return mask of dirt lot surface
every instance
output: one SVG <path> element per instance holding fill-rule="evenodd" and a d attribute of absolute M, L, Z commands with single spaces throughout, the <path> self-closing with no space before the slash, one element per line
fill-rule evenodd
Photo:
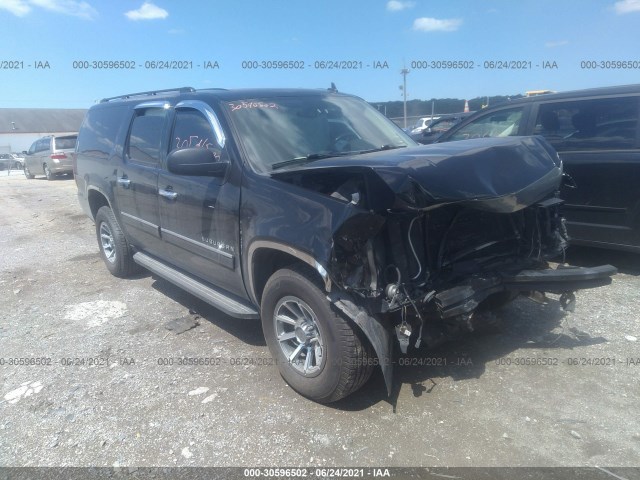
<path fill-rule="evenodd" d="M 388 398 L 379 372 L 359 393 L 327 407 L 302 398 L 286 385 L 273 365 L 258 322 L 234 320 L 147 272 L 125 281 L 111 276 L 99 258 L 93 223 L 80 211 L 74 180 L 27 180 L 18 173 L 0 176 L 0 373 L 0 464 L 6 466 L 274 466 L 639 466 L 640 459 L 640 255 L 572 248 L 568 260 L 577 265 L 615 264 L 620 270 L 611 286 L 578 293 L 575 313 L 563 313 L 555 296 L 545 306 L 521 297 L 498 313 L 507 323 L 501 332 L 467 337 L 397 365 L 395 392 Z"/>

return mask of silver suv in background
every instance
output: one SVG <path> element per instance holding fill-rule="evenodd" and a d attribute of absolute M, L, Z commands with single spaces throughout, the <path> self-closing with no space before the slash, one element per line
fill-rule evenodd
<path fill-rule="evenodd" d="M 24 167 L 25 178 L 32 179 L 37 175 L 43 175 L 50 181 L 60 174 L 73 174 L 73 160 L 72 155 L 75 150 L 77 138 L 77 133 L 72 135 L 56 136 L 53 135 L 40 138 L 33 143 L 28 152 L 25 152 Z"/>

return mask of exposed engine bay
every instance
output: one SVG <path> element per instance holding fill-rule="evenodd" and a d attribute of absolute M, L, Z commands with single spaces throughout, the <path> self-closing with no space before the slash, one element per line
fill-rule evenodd
<path fill-rule="evenodd" d="M 513 213 L 495 213 L 458 206 L 450 206 L 416 214 L 398 213 L 389 215 L 374 236 L 367 236 L 371 232 L 356 223 L 350 229 L 345 227 L 336 236 L 331 271 L 338 286 L 366 300 L 371 313 L 393 313 L 402 346 L 406 337 L 411 336 L 418 347 L 423 339 L 430 347 L 446 339 L 447 334 L 473 330 L 479 307 L 499 306 L 524 291 L 517 283 L 505 284 L 505 280 L 524 270 L 540 270 L 548 268 L 547 260 L 563 255 L 568 238 L 558 210 L 560 200 L 552 198 Z M 570 295 L 573 285 L 561 285 L 556 291 Z M 438 321 L 442 328 L 437 332 L 432 328 L 424 328 Z"/>

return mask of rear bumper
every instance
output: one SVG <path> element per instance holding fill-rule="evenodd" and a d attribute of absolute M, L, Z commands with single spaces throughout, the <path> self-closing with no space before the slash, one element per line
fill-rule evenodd
<path fill-rule="evenodd" d="M 65 173 L 73 173 L 73 165 L 72 161 L 61 161 L 57 163 L 52 160 L 47 164 L 52 173 L 56 174 Z"/>
<path fill-rule="evenodd" d="M 477 276 L 462 284 L 435 294 L 436 303 L 443 318 L 469 313 L 491 294 L 504 291 L 523 292 L 536 291 L 560 294 L 588 288 L 593 288 L 610 284 L 612 280 L 611 276 L 617 272 L 616 268 L 610 265 L 604 265 L 596 267 L 566 267 L 561 265 L 555 269 L 533 270 L 521 270 L 517 272 L 500 273 L 493 276 L 482 277 Z"/>

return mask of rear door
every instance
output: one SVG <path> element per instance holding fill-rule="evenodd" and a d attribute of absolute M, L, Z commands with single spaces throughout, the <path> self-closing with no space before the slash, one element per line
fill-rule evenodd
<path fill-rule="evenodd" d="M 582 242 L 640 246 L 640 151 L 638 141 L 640 95 L 622 96 L 559 101 L 539 104 L 533 133 L 543 135 L 559 153 L 564 163 L 564 170 L 575 180 L 576 188 L 562 187 L 561 196 L 565 201 L 564 210 L 571 238 Z"/>
<path fill-rule="evenodd" d="M 160 225 L 158 206 L 158 174 L 161 163 L 164 159 L 167 146 L 166 138 L 167 134 L 169 111 L 168 106 L 160 102 L 149 102 L 136 106 L 125 144 L 123 155 L 123 163 L 113 171 L 116 176 L 114 191 L 118 198 L 122 222 L 133 244 L 153 254 L 161 252 Z"/>
<path fill-rule="evenodd" d="M 240 164 L 232 161 L 225 177 L 186 176 L 174 174 L 164 168 L 159 175 L 159 208 L 161 232 L 164 243 L 164 255 L 171 263 L 231 292 L 242 296 L 246 295 L 241 278 L 238 258 L 239 244 Z M 217 158 L 230 159 L 225 144 L 225 137 L 217 117 L 209 105 L 200 101 L 185 101 L 176 105 L 170 140 L 169 151 L 187 148 L 206 148 L 215 150 Z"/>

